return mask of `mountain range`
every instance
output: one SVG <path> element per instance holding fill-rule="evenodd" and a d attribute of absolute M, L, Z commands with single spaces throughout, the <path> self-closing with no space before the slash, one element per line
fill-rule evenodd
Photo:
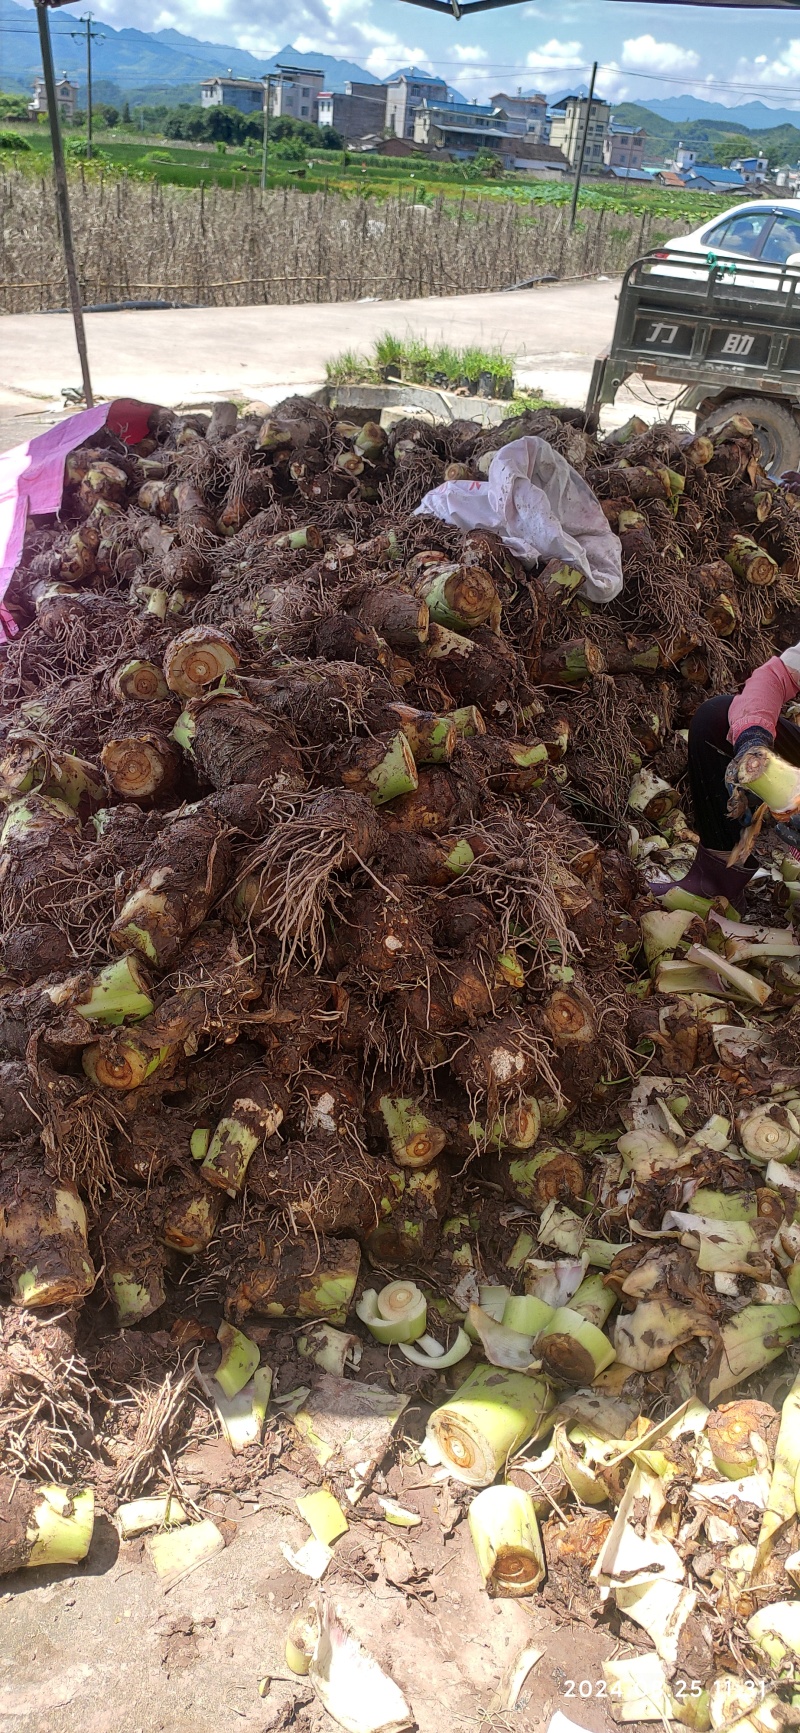
<path fill-rule="evenodd" d="M 347 79 L 378 84 L 377 78 L 354 63 L 319 53 L 302 53 L 289 44 L 271 57 L 258 58 L 246 50 L 193 38 L 170 28 L 151 33 L 128 27 L 118 30 L 104 21 L 95 25 L 101 38 L 93 44 L 93 70 L 98 82 L 113 83 L 123 95 L 176 86 L 197 88 L 202 78 L 230 71 L 237 77 L 259 78 L 282 63 L 319 69 L 324 73 L 327 89 L 342 89 Z M 42 70 L 34 11 L 11 0 L 0 0 L 0 89 L 30 91 L 34 75 Z M 50 20 L 56 69 L 82 79 L 85 65 L 83 35 L 70 15 L 55 10 Z"/>
<path fill-rule="evenodd" d="M 734 122 L 747 129 L 757 131 L 784 125 L 798 125 L 800 121 L 800 108 L 773 107 L 756 100 L 729 107 L 717 102 L 711 102 L 688 95 L 657 99 L 647 99 L 646 108 L 673 123 L 696 120 Z"/>

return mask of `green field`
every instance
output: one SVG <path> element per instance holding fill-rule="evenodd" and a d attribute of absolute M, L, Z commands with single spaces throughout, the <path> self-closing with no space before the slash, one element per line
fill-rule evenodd
<path fill-rule="evenodd" d="M 435 199 L 476 201 L 483 200 L 560 205 L 569 201 L 572 187 L 509 173 L 481 180 L 468 165 L 389 159 L 319 150 L 299 165 L 282 159 L 277 152 L 269 159 L 268 186 L 381 197 L 402 196 L 423 204 Z M 185 188 L 259 186 L 262 156 L 257 142 L 247 149 L 228 145 L 177 143 L 121 127 L 95 133 L 96 162 L 82 164 L 75 152 L 85 143 L 85 131 L 66 130 L 65 142 L 74 173 L 123 175 Z M 581 208 L 665 216 L 674 221 L 685 217 L 687 230 L 727 204 L 729 199 L 662 188 L 587 180 L 580 189 Z M 38 173 L 51 156 L 49 133 L 44 125 L 7 122 L 6 133 L 23 139 L 28 148 L 0 150 L 0 165 Z"/>

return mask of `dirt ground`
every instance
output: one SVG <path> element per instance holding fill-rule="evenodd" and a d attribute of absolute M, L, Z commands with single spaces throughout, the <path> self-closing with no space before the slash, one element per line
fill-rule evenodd
<path fill-rule="evenodd" d="M 333 1733 L 334 1726 L 306 1682 L 288 1673 L 283 1653 L 287 1624 L 310 1596 L 322 1593 L 405 1693 L 421 1733 L 484 1727 L 490 1733 L 540 1733 L 559 1709 L 592 1733 L 609 1733 L 614 1724 L 602 1695 L 602 1660 L 627 1649 L 603 1626 L 571 1618 L 567 1605 L 547 1606 L 548 1589 L 523 1601 L 490 1601 L 482 1590 L 464 1514 L 468 1500 L 452 1482 L 432 1486 L 431 1471 L 422 1461 L 395 1467 L 374 1483 L 423 1516 L 421 1527 L 405 1532 L 386 1524 L 374 1497 L 367 1497 L 341 1540 L 319 1591 L 285 1562 L 279 1543 L 299 1547 L 309 1534 L 293 1502 L 309 1483 L 279 1463 L 251 1489 L 232 1494 L 231 1480 L 242 1480 L 224 1444 L 209 1440 L 181 1457 L 179 1484 L 224 1530 L 227 1548 L 165 1594 L 156 1577 L 142 1539 L 121 1543 L 109 1517 L 98 1515 L 90 1556 L 77 1568 L 20 1572 L 4 1579 L 0 1599 L 0 1728 L 42 1733 L 219 1733 L 221 1729 L 300 1729 L 304 1733 Z M 542 1650 L 514 1712 L 492 1713 L 492 1699 L 508 1666 L 530 1643 Z"/>

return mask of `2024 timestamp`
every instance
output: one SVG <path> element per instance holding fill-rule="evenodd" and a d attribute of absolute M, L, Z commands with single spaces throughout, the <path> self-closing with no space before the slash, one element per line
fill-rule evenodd
<path fill-rule="evenodd" d="M 621 1693 L 621 1686 L 617 1684 L 607 1685 L 603 1679 L 596 1680 L 586 1679 L 577 1680 L 565 1679 L 563 1693 L 566 1698 L 598 1699 L 618 1697 Z M 680 1679 L 672 1682 L 670 1688 L 673 1696 L 680 1701 L 690 1698 L 696 1698 L 701 1695 L 703 1687 L 700 1681 Z"/>

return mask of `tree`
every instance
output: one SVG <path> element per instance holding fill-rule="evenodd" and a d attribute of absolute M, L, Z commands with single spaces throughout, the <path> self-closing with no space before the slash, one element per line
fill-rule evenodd
<path fill-rule="evenodd" d="M 489 179 L 496 179 L 501 177 L 504 172 L 501 159 L 491 151 L 482 146 L 476 154 L 471 163 L 471 168 L 476 178 Z"/>
<path fill-rule="evenodd" d="M 123 105 L 122 114 L 122 123 L 126 125 L 131 125 L 131 116 L 130 107 L 128 101 L 126 100 Z"/>
<path fill-rule="evenodd" d="M 717 140 L 714 145 L 712 159 L 714 163 L 724 166 L 730 166 L 731 162 L 743 158 L 756 156 L 759 152 L 759 147 L 751 136 L 733 133 Z"/>

